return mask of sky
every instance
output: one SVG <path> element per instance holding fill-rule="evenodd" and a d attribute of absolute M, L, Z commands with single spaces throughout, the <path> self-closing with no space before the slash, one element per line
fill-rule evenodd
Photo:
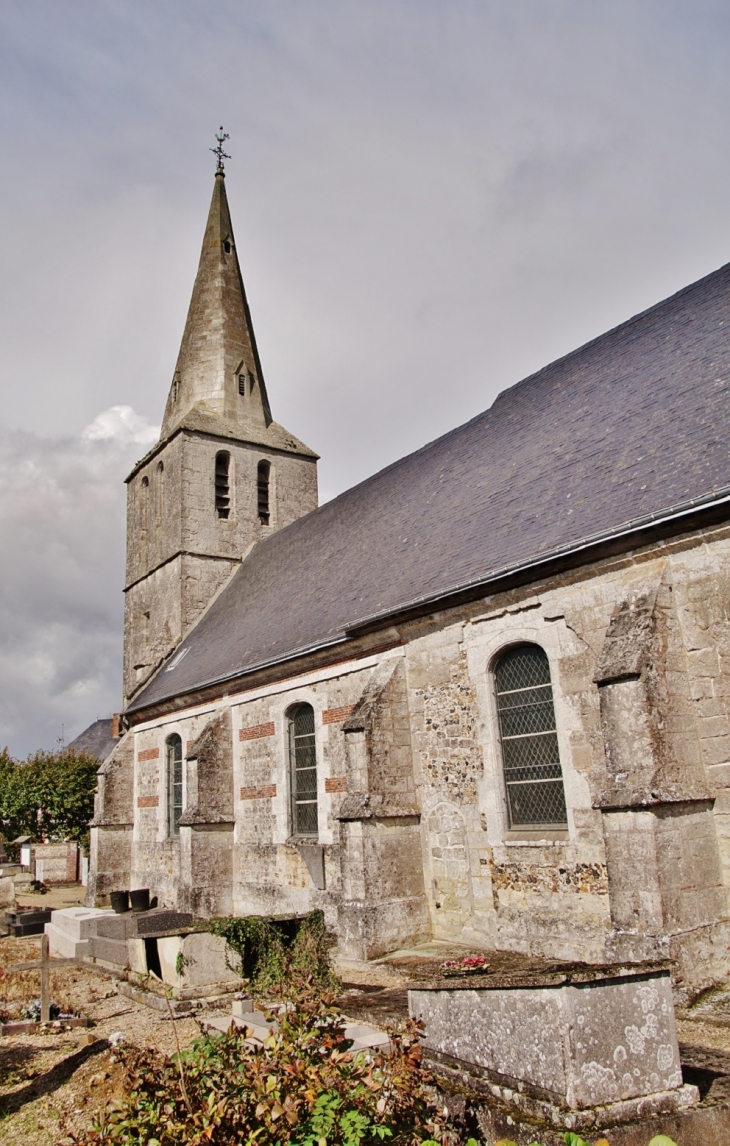
<path fill-rule="evenodd" d="M 120 708 L 125 474 L 156 438 L 189 301 L 213 182 L 215 131 L 221 123 L 229 134 L 226 188 L 274 418 L 319 452 L 322 501 L 487 408 L 500 390 L 730 260 L 730 6 L 718 0 L 257 0 L 4 0 L 0 7 L 0 546 L 0 739 L 16 757 L 69 742 L 91 721 Z"/>

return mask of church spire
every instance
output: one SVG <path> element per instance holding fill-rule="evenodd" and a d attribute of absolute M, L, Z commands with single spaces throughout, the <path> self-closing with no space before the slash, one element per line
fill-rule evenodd
<path fill-rule="evenodd" d="M 245 440 L 247 430 L 259 433 L 271 424 L 272 418 L 235 245 L 226 192 L 222 145 L 225 138 L 221 131 L 215 153 L 218 159 L 212 198 L 195 282 L 177 362 L 164 416 L 161 435 L 163 440 L 192 417 L 197 422 L 204 418 Z"/>

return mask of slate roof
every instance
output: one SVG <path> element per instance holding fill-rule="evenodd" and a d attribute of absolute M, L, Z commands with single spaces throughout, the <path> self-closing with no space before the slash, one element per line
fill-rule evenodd
<path fill-rule="evenodd" d="M 66 751 L 73 752 L 84 752 L 101 761 L 106 759 L 118 742 L 118 738 L 112 735 L 113 718 L 106 718 L 96 720 L 67 746 Z"/>
<path fill-rule="evenodd" d="M 501 393 L 488 411 L 392 465 L 257 545 L 179 649 L 186 653 L 171 672 L 168 662 L 129 707 L 135 710 L 341 637 L 357 622 L 495 575 L 503 571 L 690 501 L 714 495 L 730 485 L 730 264 Z"/>

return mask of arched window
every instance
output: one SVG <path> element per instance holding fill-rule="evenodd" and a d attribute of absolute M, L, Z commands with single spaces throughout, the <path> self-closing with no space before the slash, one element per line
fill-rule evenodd
<path fill-rule="evenodd" d="M 166 739 L 166 755 L 168 830 L 168 835 L 178 835 L 180 830 L 179 825 L 183 804 L 182 751 L 182 741 L 180 735 L 174 734 Z"/>
<path fill-rule="evenodd" d="M 141 507 L 140 518 L 140 525 L 142 530 L 146 530 L 148 526 L 149 498 L 149 479 L 146 475 L 141 478 L 140 487 L 140 503 Z"/>
<path fill-rule="evenodd" d="M 264 525 L 269 525 L 270 521 L 270 500 L 269 496 L 270 482 L 270 471 L 271 467 L 269 461 L 262 460 L 258 463 L 257 476 L 258 514 L 260 522 Z"/>
<path fill-rule="evenodd" d="M 215 508 L 219 518 L 228 518 L 230 511 L 230 497 L 229 480 L 230 454 L 224 450 L 216 454 L 215 463 Z"/>
<path fill-rule="evenodd" d="M 301 704 L 289 712 L 289 751 L 290 761 L 292 820 L 292 834 L 317 836 L 318 832 L 317 777 L 314 714 L 313 708 L 307 704 Z"/>
<path fill-rule="evenodd" d="M 496 690 L 503 763 L 510 827 L 541 828 L 564 827 L 568 824 L 558 744 L 549 664 L 546 654 L 538 645 L 524 644 L 510 649 L 500 658 L 495 667 Z"/>

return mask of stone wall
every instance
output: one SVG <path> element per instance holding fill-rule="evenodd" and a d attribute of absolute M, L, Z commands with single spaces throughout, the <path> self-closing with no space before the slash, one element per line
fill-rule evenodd
<path fill-rule="evenodd" d="M 173 730 L 191 743 L 218 714 L 229 711 L 233 788 L 230 894 L 233 911 L 303 911 L 319 905 L 353 951 L 371 954 L 430 932 L 441 938 L 570 960 L 697 950 L 681 972 L 699 981 L 690 964 L 702 955 L 715 977 L 727 963 L 727 890 L 730 883 L 730 574 L 729 531 L 717 527 L 710 536 L 683 538 L 400 627 L 401 648 L 330 667 L 304 663 L 300 677 L 264 684 L 138 729 L 133 871 L 174 903 L 180 885 L 179 843 L 166 839 L 160 772 L 164 739 Z M 538 643 L 549 659 L 568 820 L 565 830 L 512 829 L 507 814 L 493 677 L 494 662 L 506 648 L 522 642 Z M 315 708 L 320 836 L 306 848 L 292 836 L 286 713 L 303 700 Z"/>
<path fill-rule="evenodd" d="M 132 476 L 128 484 L 124 678 L 126 698 L 131 697 L 182 639 L 254 543 L 318 507 L 316 459 L 294 452 L 290 453 L 192 431 L 183 431 L 175 436 Z M 227 518 L 218 516 L 215 506 L 215 459 L 220 450 L 230 454 L 229 482 L 230 512 Z M 257 466 L 262 459 L 270 462 L 269 503 L 270 523 L 262 525 L 258 513 Z"/>
<path fill-rule="evenodd" d="M 91 906 L 107 904 L 110 891 L 128 889 L 130 885 L 132 857 L 132 833 L 135 820 L 135 780 L 134 771 L 135 737 L 133 733 L 125 733 L 118 742 L 111 754 L 99 769 L 95 802 L 95 811 L 90 834 L 90 859 L 86 901 Z"/>

